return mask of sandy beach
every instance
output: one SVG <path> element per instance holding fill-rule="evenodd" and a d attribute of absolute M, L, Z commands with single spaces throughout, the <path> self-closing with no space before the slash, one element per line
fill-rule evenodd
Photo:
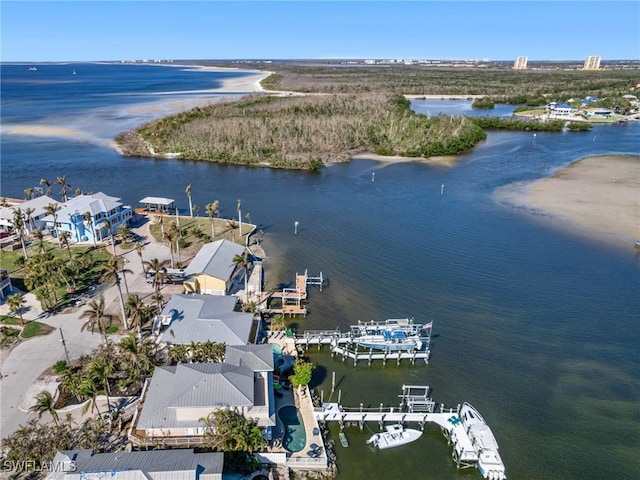
<path fill-rule="evenodd" d="M 582 234 L 605 236 L 622 244 L 631 245 L 640 238 L 640 156 L 630 155 L 604 155 L 585 158 L 557 171 L 551 176 L 531 183 L 511 185 L 498 190 L 495 195 L 498 201 L 520 207 L 525 207 L 528 211 L 552 222 L 555 226 L 577 230 Z"/>
<path fill-rule="evenodd" d="M 443 167 L 451 167 L 456 163 L 459 157 L 455 156 L 437 156 L 425 158 L 423 157 L 413 157 L 391 156 L 387 156 L 370 153 L 365 152 L 351 156 L 351 159 L 365 159 L 374 160 L 385 164 L 402 163 L 420 163 Z"/>

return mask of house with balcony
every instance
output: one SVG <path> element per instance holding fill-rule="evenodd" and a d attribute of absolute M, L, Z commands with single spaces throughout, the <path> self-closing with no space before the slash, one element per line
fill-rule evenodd
<path fill-rule="evenodd" d="M 194 480 L 222 480 L 224 457 L 223 452 L 195 453 L 193 449 L 162 450 L 123 452 L 94 453 L 91 449 L 58 451 L 50 464 L 49 472 L 45 480 L 81 480 L 98 479 L 121 480 L 143 479 L 148 480 Z"/>
<path fill-rule="evenodd" d="M 80 243 L 97 242 L 106 239 L 122 225 L 129 225 L 132 221 L 134 213 L 132 208 L 120 202 L 120 198 L 109 196 L 101 192 L 90 195 L 78 195 L 59 205 L 55 226 L 53 215 L 49 215 L 44 218 L 44 223 L 55 237 L 62 231 L 69 231 L 71 242 Z M 110 222 L 110 229 L 107 225 L 106 221 Z"/>
<path fill-rule="evenodd" d="M 26 233 L 30 233 L 38 229 L 46 229 L 43 219 L 48 215 L 45 210 L 46 205 L 58 203 L 54 199 L 45 195 L 42 195 L 25 201 L 5 207 L 0 207 L 0 231 L 11 231 L 13 227 L 13 221 L 16 210 L 19 208 L 23 215 Z"/>
<path fill-rule="evenodd" d="M 154 335 L 162 334 L 161 338 L 164 343 L 176 345 L 181 344 L 187 345 L 193 342 L 203 342 L 207 340 L 228 345 L 246 345 L 249 341 L 253 324 L 253 313 L 235 311 L 237 300 L 234 296 L 201 295 L 197 294 L 173 294 L 160 314 L 154 320 L 152 331 Z"/>
<path fill-rule="evenodd" d="M 228 346 L 224 363 L 198 363 L 156 367 L 152 377 L 147 382 L 143 391 L 141 405 L 133 421 L 129 436 L 130 442 L 137 446 L 193 446 L 202 444 L 205 427 L 201 419 L 220 409 L 234 409 L 261 427 L 271 427 L 276 425 L 273 378 L 273 352 L 270 344 L 253 345 Z"/>
<path fill-rule="evenodd" d="M 233 262 L 234 256 L 244 254 L 244 247 L 228 240 L 219 240 L 204 245 L 185 269 L 186 278 L 183 284 L 186 292 L 209 295 L 228 295 L 234 290 L 236 273 L 237 269 Z"/>

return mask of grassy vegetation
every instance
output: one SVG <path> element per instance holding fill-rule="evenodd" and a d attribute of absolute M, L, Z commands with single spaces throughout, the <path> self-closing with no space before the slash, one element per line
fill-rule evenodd
<path fill-rule="evenodd" d="M 402 97 L 382 94 L 362 95 L 330 95 L 298 97 L 249 97 L 237 103 L 222 103 L 181 113 L 141 127 L 136 132 L 160 155 L 179 154 L 180 158 L 206 160 L 222 163 L 285 168 L 311 169 L 314 163 L 347 161 L 352 155 L 363 152 L 414 157 L 423 157 L 455 154 L 469 149 L 486 137 L 485 133 L 472 122 L 463 117 L 436 117 L 430 119 L 412 112 L 407 101 Z M 132 154 L 126 145 L 121 143 L 122 151 Z"/>
<path fill-rule="evenodd" d="M 18 341 L 20 333 L 20 330 L 14 328 L 8 327 L 0 327 L 0 349 L 7 349 L 14 345 Z"/>
<path fill-rule="evenodd" d="M 49 325 L 45 324 L 35 321 L 28 321 L 25 325 L 21 334 L 22 338 L 30 338 L 36 336 L 42 335 L 46 335 L 50 333 L 55 329 Z"/>
<path fill-rule="evenodd" d="M 408 110 L 409 102 L 400 100 L 403 95 L 483 95 L 473 104 L 477 108 L 490 108 L 497 102 L 531 107 L 543 105 L 550 101 L 563 102 L 588 96 L 603 98 L 608 108 L 624 108 L 622 96 L 637 79 L 637 70 L 615 70 L 589 71 L 556 69 L 516 71 L 503 68 L 440 68 L 412 65 L 344 66 L 284 62 L 271 64 L 246 64 L 246 68 L 268 69 L 274 73 L 261 82 L 266 90 L 304 92 L 312 95 L 280 97 L 253 96 L 236 103 L 223 103 L 183 112 L 149 124 L 119 136 L 117 141 L 124 155 L 150 157 L 176 156 L 189 160 L 203 160 L 228 164 L 314 170 L 329 162 L 347 161 L 355 154 L 366 152 L 411 157 L 425 157 L 457 154 L 470 149 L 486 136 L 485 128 L 557 131 L 563 129 L 553 123 L 545 125 L 515 121 L 494 122 L 442 116 L 429 119 Z"/>
<path fill-rule="evenodd" d="M 593 71 L 571 70 L 531 70 L 452 68 L 417 66 L 361 66 L 309 65 L 282 63 L 278 64 L 250 64 L 246 68 L 267 69 L 275 73 L 261 82 L 264 89 L 320 93 L 352 93 L 379 92 L 408 95 L 478 95 L 489 96 L 501 103 L 525 104 L 527 98 L 552 96 L 557 101 L 563 101 L 573 97 L 581 98 L 588 95 L 601 97 L 618 96 L 629 92 L 628 88 L 638 77 L 638 70 L 611 70 Z"/>

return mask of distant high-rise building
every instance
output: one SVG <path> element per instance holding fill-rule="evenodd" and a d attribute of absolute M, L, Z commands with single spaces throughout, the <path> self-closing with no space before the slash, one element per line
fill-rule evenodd
<path fill-rule="evenodd" d="M 528 57 L 524 56 L 518 56 L 515 61 L 514 64 L 513 69 L 526 69 L 527 67 Z"/>
<path fill-rule="evenodd" d="M 585 61 L 583 69 L 586 70 L 596 70 L 600 69 L 601 56 L 588 56 Z"/>

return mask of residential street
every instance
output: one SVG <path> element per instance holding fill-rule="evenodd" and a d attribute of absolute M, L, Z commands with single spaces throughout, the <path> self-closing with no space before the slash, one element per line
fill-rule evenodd
<path fill-rule="evenodd" d="M 81 333 L 81 327 L 85 320 L 78 318 L 86 308 L 86 299 L 77 307 L 69 309 L 63 313 L 52 315 L 43 313 L 38 302 L 32 294 L 26 294 L 27 305 L 23 315 L 26 320 L 37 320 L 56 328 L 50 335 L 34 337 L 23 341 L 0 359 L 0 438 L 5 438 L 18 429 L 21 424 L 25 424 L 33 414 L 28 413 L 29 408 L 33 403 L 35 395 L 47 387 L 55 392 L 55 384 L 49 385 L 38 379 L 43 372 L 54 365 L 57 361 L 65 359 L 65 353 L 61 339 L 61 329 L 70 358 L 74 359 L 93 350 L 101 343 L 101 335 L 86 330 Z M 134 272 L 126 277 L 129 292 L 137 294 L 148 304 L 147 296 L 153 294 L 153 287 L 146 282 L 139 256 L 134 249 L 121 255 L 126 259 L 126 268 Z M 168 246 L 148 242 L 148 224 L 144 216 L 142 221 L 131 229 L 144 240 L 145 246 L 143 253 L 144 260 L 155 258 L 162 260 L 170 257 Z M 99 287 L 99 291 L 104 291 L 107 312 L 120 315 L 120 307 L 117 287 L 104 285 Z M 163 292 L 167 298 L 170 294 L 174 293 L 175 287 L 165 285 Z M 0 313 L 7 315 L 9 311 L 7 304 L 0 305 Z M 123 281 L 122 288 L 126 299 L 125 285 Z"/>

